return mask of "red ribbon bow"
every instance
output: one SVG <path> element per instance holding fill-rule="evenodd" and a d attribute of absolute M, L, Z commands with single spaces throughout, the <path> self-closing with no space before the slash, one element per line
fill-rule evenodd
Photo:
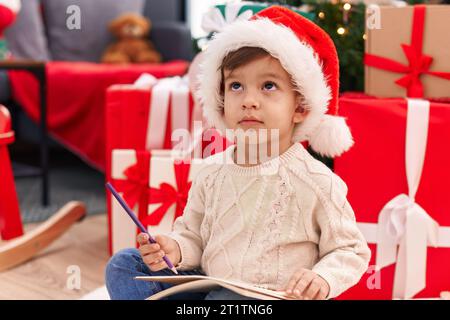
<path fill-rule="evenodd" d="M 398 73 L 406 73 L 406 75 L 395 81 L 395 83 L 407 89 L 407 97 L 420 98 L 424 96 L 423 87 L 420 77 L 422 74 L 426 74 L 450 80 L 450 72 L 437 72 L 429 71 L 433 58 L 430 56 L 423 54 L 422 49 L 426 7 L 423 5 L 416 5 L 414 8 L 413 22 L 410 45 L 402 44 L 402 48 L 408 60 L 408 65 L 404 65 L 394 60 L 374 55 L 368 54 L 365 55 L 364 63 L 369 66 Z"/>
<path fill-rule="evenodd" d="M 176 204 L 174 220 L 182 215 L 187 202 L 188 195 L 192 182 L 188 180 L 190 168 L 190 164 L 186 163 L 180 163 L 178 164 L 174 164 L 174 169 L 176 181 L 176 188 L 167 183 L 161 183 L 159 188 L 150 187 L 149 194 L 149 204 L 154 204 L 161 203 L 161 205 L 143 220 L 144 225 L 158 225 L 171 205 Z"/>
<path fill-rule="evenodd" d="M 118 191 L 123 193 L 123 197 L 131 209 L 138 203 L 139 205 L 138 214 L 141 221 L 147 216 L 148 194 L 148 184 L 150 156 L 149 152 L 136 152 L 137 159 L 137 163 L 127 168 L 124 172 L 126 179 L 123 180 L 115 179 L 114 184 Z"/>

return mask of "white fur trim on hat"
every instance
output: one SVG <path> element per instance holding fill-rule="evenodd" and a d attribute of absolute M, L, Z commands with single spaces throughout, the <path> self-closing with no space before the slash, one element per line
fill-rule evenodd
<path fill-rule="evenodd" d="M 295 126 L 293 137 L 293 142 L 310 141 L 312 147 L 318 152 L 324 155 L 333 156 L 338 155 L 350 148 L 353 143 L 352 137 L 344 119 L 333 116 L 326 116 L 329 102 L 331 98 L 331 92 L 317 55 L 311 46 L 301 41 L 291 29 L 281 24 L 277 24 L 267 18 L 259 18 L 254 20 L 236 22 L 228 26 L 221 32 L 216 34 L 207 47 L 203 62 L 200 67 L 198 96 L 203 104 L 203 113 L 209 124 L 224 134 L 226 127 L 223 116 L 223 98 L 220 93 L 221 73 L 220 67 L 227 54 L 243 47 L 260 47 L 279 60 L 284 69 L 291 75 L 297 91 L 303 96 L 306 110 L 310 112 L 303 122 Z"/>
<path fill-rule="evenodd" d="M 240 48 L 246 46 L 260 47 L 267 51 L 274 57 L 278 59 L 283 67 L 292 77 L 297 90 L 302 94 L 306 103 L 306 109 L 310 111 L 304 122 L 299 125 L 302 129 L 301 140 L 307 140 L 308 133 L 312 131 L 320 121 L 321 116 L 326 113 L 328 102 L 331 98 L 331 94 L 321 67 L 317 59 L 314 51 L 309 45 L 302 43 L 292 30 L 285 26 L 278 24 L 267 18 L 260 18 L 256 20 L 239 21 L 227 26 L 221 33 L 217 33 L 206 49 L 204 61 L 201 66 L 199 95 L 204 107 L 204 114 L 209 123 L 221 131 L 226 128 L 222 116 L 223 102 L 220 93 L 221 72 L 219 68 L 223 60 L 227 54 Z"/>

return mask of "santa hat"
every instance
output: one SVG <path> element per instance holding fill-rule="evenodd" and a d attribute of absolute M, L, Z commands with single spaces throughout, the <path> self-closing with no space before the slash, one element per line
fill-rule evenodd
<path fill-rule="evenodd" d="M 269 54 L 278 59 L 286 71 L 291 75 L 297 90 L 303 95 L 305 106 L 309 113 L 301 124 L 296 124 L 293 137 L 293 142 L 308 141 L 312 148 L 320 154 L 331 157 L 335 157 L 348 150 L 353 144 L 352 136 L 344 118 L 337 116 L 339 88 L 339 64 L 336 49 L 331 39 L 326 32 L 312 22 L 298 14 L 286 8 L 279 6 L 272 6 L 254 15 L 250 20 L 233 22 L 221 32 L 216 34 L 207 47 L 199 76 L 200 81 L 198 95 L 203 105 L 203 113 L 209 123 L 224 134 L 226 127 L 223 117 L 223 99 L 220 92 L 221 74 L 220 66 L 227 54 L 243 47 L 259 47 L 265 49 Z"/>

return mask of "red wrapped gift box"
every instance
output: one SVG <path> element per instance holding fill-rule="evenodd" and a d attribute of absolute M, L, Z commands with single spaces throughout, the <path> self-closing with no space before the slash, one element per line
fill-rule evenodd
<path fill-rule="evenodd" d="M 175 95 L 173 91 L 168 97 L 158 98 L 159 104 L 154 101 L 155 86 L 146 88 L 139 87 L 135 85 L 114 85 L 107 90 L 106 103 L 106 180 L 111 181 L 111 168 L 112 150 L 117 149 L 151 150 L 158 149 L 171 149 L 174 145 L 171 141 L 171 136 L 174 126 L 185 128 L 191 132 L 194 130 L 193 122 L 199 118 L 194 113 L 195 109 L 193 95 L 186 91 L 187 86 L 181 79 L 167 78 L 164 87 L 178 84 L 177 95 L 177 106 L 173 105 Z M 217 131 L 213 129 L 204 130 L 201 150 L 203 151 L 209 146 L 212 154 L 219 152 L 231 144 L 225 138 L 221 137 Z M 107 204 L 109 224 L 109 233 L 111 236 L 111 215 L 110 196 L 107 192 Z M 172 117 L 175 109 L 178 120 Z M 112 254 L 111 239 L 110 235 L 109 248 Z M 154 126 L 153 130 L 149 130 L 150 126 Z M 156 114 L 156 120 L 151 118 Z M 153 108 L 154 104 L 157 108 Z"/>
<path fill-rule="evenodd" d="M 179 163 L 171 155 L 171 150 L 138 151 L 127 149 L 115 149 L 112 154 L 112 183 L 130 207 L 134 209 L 139 219 L 152 235 L 169 233 L 176 218 L 182 215 L 185 207 L 192 181 L 201 170 L 205 164 L 203 159 L 191 159 L 187 162 Z M 136 236 L 139 231 L 133 222 L 124 211 L 115 198 L 111 197 L 111 232 L 110 236 L 113 253 L 136 245 Z"/>
<path fill-rule="evenodd" d="M 440 292 L 450 290 L 450 200 L 447 183 L 450 179 L 450 149 L 446 147 L 450 134 L 450 104 L 422 100 L 388 99 L 379 99 L 361 96 L 343 96 L 340 100 L 339 113 L 347 119 L 355 141 L 354 147 L 335 160 L 334 167 L 336 173 L 348 184 L 348 199 L 354 209 L 357 222 L 367 239 L 373 254 L 368 271 L 358 284 L 340 296 L 339 299 L 377 299 L 439 297 Z M 380 259 L 385 259 L 385 265 L 378 273 L 374 267 L 377 263 L 380 266 Z M 387 243 L 390 241 L 398 241 L 399 250 L 397 254 L 397 244 Z M 423 170 L 421 164 L 421 153 L 424 153 Z M 424 287 L 422 291 L 420 280 L 424 280 Z"/>
<path fill-rule="evenodd" d="M 171 137 L 173 121 L 170 121 L 174 112 L 170 94 L 167 100 L 163 101 L 164 105 L 153 103 L 152 98 L 153 88 L 141 88 L 131 85 L 114 85 L 107 89 L 106 106 L 106 172 L 110 173 L 111 157 L 111 151 L 114 149 L 137 149 L 141 150 L 150 149 L 170 149 L 172 146 Z M 182 105 L 178 105 L 177 113 L 183 112 L 181 119 L 183 127 L 188 130 L 191 130 L 192 114 L 194 105 L 192 95 L 186 92 L 185 100 Z M 159 137 L 159 141 L 150 146 L 151 133 L 156 133 Z M 150 123 L 152 118 L 160 121 L 159 126 L 150 130 Z M 164 114 L 158 112 L 165 110 Z"/>

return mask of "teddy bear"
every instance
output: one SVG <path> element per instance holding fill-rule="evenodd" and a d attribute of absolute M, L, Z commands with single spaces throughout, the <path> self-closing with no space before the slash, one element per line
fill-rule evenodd
<path fill-rule="evenodd" d="M 116 41 L 107 47 L 101 59 L 103 63 L 125 64 L 126 63 L 157 63 L 161 62 L 161 56 L 155 48 L 152 42 L 147 39 L 151 28 L 151 21 L 144 17 L 138 14 L 126 13 L 111 21 L 108 27 L 110 31 L 117 39 Z"/>

